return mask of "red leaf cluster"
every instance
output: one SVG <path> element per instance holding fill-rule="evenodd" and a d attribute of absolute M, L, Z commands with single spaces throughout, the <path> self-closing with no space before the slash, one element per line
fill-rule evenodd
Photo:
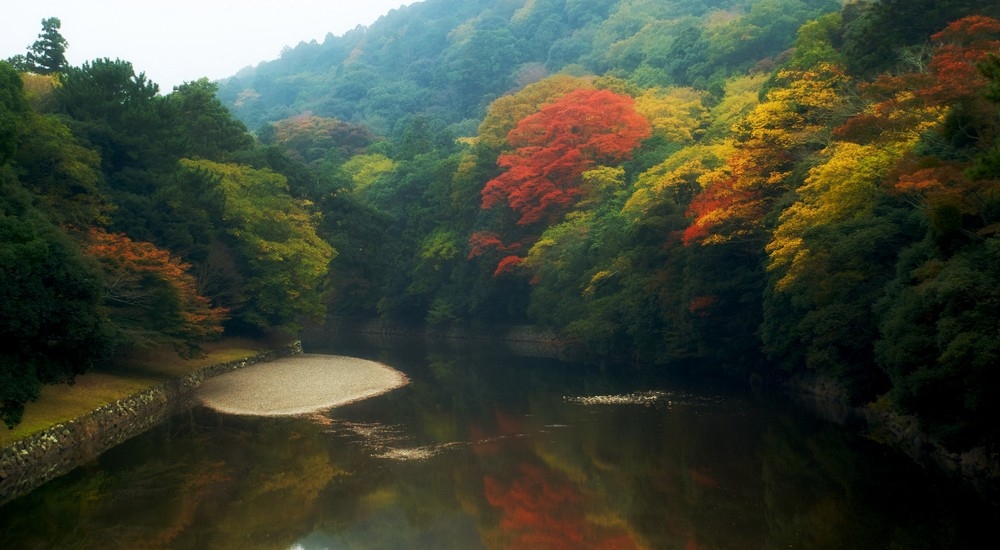
<path fill-rule="evenodd" d="M 580 89 L 569 93 L 521 120 L 508 135 L 507 141 L 516 150 L 498 157 L 498 165 L 508 170 L 487 183 L 482 192 L 482 208 L 487 209 L 504 202 L 521 215 L 517 225 L 528 225 L 543 221 L 552 222 L 574 205 L 583 193 L 580 187 L 580 174 L 600 164 L 608 164 L 627 159 L 640 142 L 652 134 L 648 120 L 635 112 L 633 98 L 606 90 Z"/>
<path fill-rule="evenodd" d="M 510 272 L 511 272 L 524 261 L 524 258 L 514 255 L 508 255 L 500 261 L 494 273 L 494 277 Z"/>
<path fill-rule="evenodd" d="M 957 20 L 931 37 L 936 46 L 934 55 L 929 65 L 929 70 L 934 79 L 932 84 L 920 92 L 930 105 L 940 104 L 950 104 L 978 95 L 985 85 L 985 79 L 976 66 L 984 60 L 989 53 L 1000 50 L 1000 21 L 984 16 L 976 15 Z"/>
<path fill-rule="evenodd" d="M 480 256 L 489 250 L 499 250 L 504 251 L 508 248 L 501 239 L 498 233 L 490 231 L 479 231 L 472 234 L 469 239 L 470 251 L 467 258 L 470 259 Z"/>
<path fill-rule="evenodd" d="M 686 215 L 694 221 L 683 231 L 682 242 L 686 246 L 696 243 L 703 243 L 718 231 L 727 222 L 758 219 L 762 214 L 763 205 L 758 191 L 736 188 L 741 183 L 737 177 L 731 177 L 720 181 L 714 182 L 693 198 Z"/>

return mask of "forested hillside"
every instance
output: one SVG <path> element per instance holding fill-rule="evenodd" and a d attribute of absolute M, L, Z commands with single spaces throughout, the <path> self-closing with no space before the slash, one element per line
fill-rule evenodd
<path fill-rule="evenodd" d="M 109 346 L 158 341 L 189 343 L 219 332 L 260 332 L 328 316 L 448 326 L 532 323 L 554 327 L 589 357 L 775 382 L 803 372 L 835 379 L 856 404 L 872 403 L 916 416 L 936 439 L 956 450 L 998 441 L 1000 337 L 1000 8 L 986 1 L 677 0 L 427 0 L 390 13 L 370 27 L 297 47 L 219 84 L 192 82 L 164 95 L 126 62 L 102 60 L 47 72 L 26 59 L 2 69 L 0 135 L 3 193 L 3 337 L 30 344 L 4 350 L 4 414 L 26 398 L 24 378 L 45 382 L 65 378 L 86 364 L 57 358 L 100 357 Z"/>
<path fill-rule="evenodd" d="M 305 318 L 323 319 L 323 288 L 334 249 L 318 232 L 320 214 L 306 198 L 292 193 L 298 179 L 312 180 L 281 152 L 261 146 L 216 98 L 216 85 L 204 80 L 184 84 L 165 96 L 127 61 L 98 59 L 78 67 L 66 66 L 58 18 L 47 19 L 30 56 L 0 64 L 0 342 L 0 417 L 9 424 L 17 423 L 25 402 L 35 397 L 41 383 L 66 382 L 123 349 L 171 345 L 182 353 L 197 353 L 198 345 L 223 333 L 257 336 L 295 329 Z"/>
<path fill-rule="evenodd" d="M 263 63 L 221 83 L 220 96 L 252 130 L 269 122 L 307 112 L 365 125 L 380 134 L 398 137 L 413 114 L 429 115 L 458 135 L 472 135 L 492 101 L 558 71 L 576 75 L 606 75 L 623 77 L 641 86 L 678 85 L 720 90 L 726 78 L 772 60 L 792 45 L 796 29 L 805 22 L 841 7 L 838 0 L 779 0 L 764 2 L 745 0 L 586 0 L 477 0 L 461 2 L 450 0 L 426 0 L 386 15 L 370 27 L 285 50 L 279 60 Z"/>

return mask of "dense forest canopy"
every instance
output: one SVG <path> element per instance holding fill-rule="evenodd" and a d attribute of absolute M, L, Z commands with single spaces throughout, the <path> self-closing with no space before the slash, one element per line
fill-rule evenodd
<path fill-rule="evenodd" d="M 331 318 L 423 324 L 435 327 L 529 323 L 554 327 L 585 357 L 774 383 L 805 373 L 836 380 L 851 401 L 915 415 L 937 440 L 957 450 L 1000 443 L 995 422 L 1000 395 L 1000 50 L 1000 7 L 984 1 L 684 0 L 424 0 L 346 34 L 298 46 L 220 83 L 191 81 L 165 94 L 126 61 L 103 59 L 66 67 L 58 20 L 48 19 L 30 53 L 0 64 L 0 329 L 5 345 L 0 355 L 2 418 L 12 423 L 41 383 L 65 381 L 122 347 L 171 344 L 185 350 L 221 333 L 261 335 Z"/>

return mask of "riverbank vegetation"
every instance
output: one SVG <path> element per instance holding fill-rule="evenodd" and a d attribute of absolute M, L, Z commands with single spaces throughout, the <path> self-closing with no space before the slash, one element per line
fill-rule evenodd
<path fill-rule="evenodd" d="M 880 402 L 919 419 L 935 440 L 956 451 L 1000 442 L 994 419 L 1000 402 L 1000 235 L 1000 9 L 976 0 L 843 3 L 831 0 L 616 1 L 486 1 L 424 0 L 345 35 L 299 46 L 223 82 L 193 81 L 164 94 L 126 61 L 102 59 L 75 68 L 29 56 L 0 64 L 1 337 L 15 343 L 1 351 L 3 418 L 11 424 L 42 383 L 66 381 L 119 349 L 171 344 L 183 350 L 222 334 L 251 336 L 284 331 L 330 316 L 434 325 L 538 324 L 555 328 L 589 356 L 773 382 L 804 373 L 837 380 L 854 404 Z"/>

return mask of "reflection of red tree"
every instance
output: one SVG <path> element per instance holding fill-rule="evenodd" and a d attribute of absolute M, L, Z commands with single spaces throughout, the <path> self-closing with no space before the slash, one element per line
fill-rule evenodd
<path fill-rule="evenodd" d="M 589 520 L 596 516 L 589 512 L 585 498 L 574 485 L 552 472 L 532 464 L 522 464 L 519 469 L 521 476 L 506 484 L 488 475 L 484 480 L 485 496 L 490 504 L 503 512 L 500 524 L 510 548 L 567 549 L 594 548 L 625 549 L 638 547 L 630 534 L 612 526 L 593 523 Z"/>

